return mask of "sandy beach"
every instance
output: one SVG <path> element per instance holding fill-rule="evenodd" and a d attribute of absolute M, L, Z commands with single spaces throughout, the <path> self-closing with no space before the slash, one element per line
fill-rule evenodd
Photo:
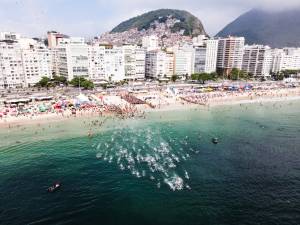
<path fill-rule="evenodd" d="M 149 104 L 141 104 L 137 105 L 131 104 L 125 104 L 125 109 L 130 108 L 129 113 L 134 109 L 132 116 L 137 114 L 142 114 L 146 112 L 163 111 L 182 110 L 196 108 L 211 107 L 223 105 L 242 104 L 261 103 L 273 101 L 279 101 L 300 100 L 300 88 L 284 88 L 286 89 L 268 90 L 260 90 L 244 92 L 211 92 L 198 95 L 196 99 L 200 99 L 199 104 L 186 101 L 179 96 L 170 96 L 163 92 L 156 92 L 157 99 L 151 99 L 151 105 L 156 107 L 149 107 Z M 8 128 L 12 126 L 35 124 L 61 122 L 72 119 L 91 118 L 97 118 L 105 116 L 111 116 L 115 113 L 108 111 L 102 111 L 97 108 L 93 108 L 77 111 L 76 115 L 73 115 L 71 110 L 68 109 L 62 112 L 49 112 L 32 115 L 26 115 L 12 116 L 10 115 L 0 118 L 0 128 Z M 136 98 L 143 98 L 143 94 L 137 94 Z M 191 98 L 195 98 L 195 95 L 191 95 Z"/>

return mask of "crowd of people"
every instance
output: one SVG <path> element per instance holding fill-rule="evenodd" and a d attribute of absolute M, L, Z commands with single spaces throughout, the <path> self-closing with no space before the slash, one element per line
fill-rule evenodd
<path fill-rule="evenodd" d="M 173 88 L 173 92 L 168 91 L 167 87 L 163 88 L 158 88 L 145 94 L 124 94 L 124 92 L 109 93 L 102 95 L 93 94 L 86 96 L 79 95 L 78 98 L 70 96 L 57 96 L 50 100 L 40 101 L 32 101 L 24 103 L 6 104 L 0 105 L 0 121 L 7 121 L 16 118 L 34 119 L 43 116 L 63 117 L 64 118 L 86 116 L 101 116 L 106 113 L 116 115 L 122 118 L 126 118 L 143 115 L 143 111 L 147 108 L 156 108 L 167 107 L 176 103 L 180 104 L 185 102 L 189 104 L 208 105 L 215 102 L 223 102 L 239 100 L 250 100 L 262 98 L 281 98 L 291 96 L 300 96 L 300 91 L 299 87 L 283 87 L 279 86 L 254 88 L 231 91 L 227 89 L 201 92 L 198 88 L 190 87 Z M 106 96 L 111 101 L 105 101 Z"/>

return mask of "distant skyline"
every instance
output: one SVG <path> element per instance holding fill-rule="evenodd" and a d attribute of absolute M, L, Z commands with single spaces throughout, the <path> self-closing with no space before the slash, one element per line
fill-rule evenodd
<path fill-rule="evenodd" d="M 76 36 L 90 37 L 97 36 L 105 32 L 109 31 L 123 21 L 146 12 L 162 8 L 169 8 L 189 11 L 200 19 L 209 35 L 214 35 L 229 23 L 245 12 L 253 8 L 273 10 L 279 10 L 300 7 L 300 0 L 253 0 L 249 1 L 241 0 L 155 0 L 148 1 L 144 0 L 83 0 L 81 1 L 67 0 L 0 0 L 0 31 L 14 31 L 30 37 L 38 37 L 45 36 L 48 30 L 54 30 L 62 32 L 69 35 Z"/>

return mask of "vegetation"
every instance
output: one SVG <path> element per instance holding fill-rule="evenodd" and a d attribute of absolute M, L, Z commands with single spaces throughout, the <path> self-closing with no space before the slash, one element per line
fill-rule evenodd
<path fill-rule="evenodd" d="M 300 73 L 300 70 L 285 70 L 275 73 L 272 74 L 272 78 L 277 81 L 282 80 L 285 78 L 289 78 L 291 75 L 295 75 L 299 73 Z"/>
<path fill-rule="evenodd" d="M 94 83 L 92 81 L 88 80 L 83 77 L 76 77 L 72 79 L 69 83 L 75 87 L 79 87 L 79 86 L 84 88 L 85 89 L 89 89 L 89 90 L 94 88 Z"/>
<path fill-rule="evenodd" d="M 196 73 L 191 75 L 191 79 L 194 80 L 201 81 L 203 85 L 204 84 L 205 84 L 206 81 L 211 80 L 215 80 L 217 78 L 217 74 L 215 73 Z"/>
<path fill-rule="evenodd" d="M 36 87 L 49 87 L 50 85 L 50 78 L 49 78 L 45 76 L 43 77 L 42 77 L 40 81 L 36 84 Z"/>
<path fill-rule="evenodd" d="M 54 75 L 52 79 L 49 78 L 45 76 L 41 78 L 41 79 L 35 86 L 40 88 L 44 88 L 55 87 L 61 85 L 61 84 L 66 85 L 68 84 L 67 79 L 66 77 L 62 76 L 58 76 Z"/>
<path fill-rule="evenodd" d="M 118 86 L 122 86 L 129 83 L 128 82 L 127 80 L 120 80 L 122 81 L 114 82 L 114 84 Z"/>
<path fill-rule="evenodd" d="M 200 20 L 196 17 L 186 11 L 179 10 L 165 9 L 161 9 L 159 10 L 151 11 L 142 15 L 132 18 L 120 24 L 111 31 L 111 33 L 117 33 L 127 31 L 133 28 L 137 28 L 139 31 L 145 29 L 145 30 L 149 29 L 152 23 L 157 20 L 162 23 L 164 23 L 170 15 L 181 21 L 176 24 L 172 29 L 171 27 L 172 32 L 176 32 L 181 30 L 185 30 L 184 35 L 193 35 L 195 36 L 201 34 L 205 34 L 203 26 Z"/>
<path fill-rule="evenodd" d="M 176 75 L 172 75 L 171 80 L 173 81 L 171 82 L 176 82 L 176 79 L 177 81 L 179 77 Z"/>
<path fill-rule="evenodd" d="M 252 76 L 251 74 L 246 72 L 242 70 L 236 69 L 238 68 L 233 68 L 229 76 L 230 79 L 233 80 L 239 80 L 243 79 L 247 80 L 251 78 Z"/>
<path fill-rule="evenodd" d="M 288 77 L 292 75 L 296 75 L 296 74 L 300 73 L 300 70 L 284 70 L 280 72 L 286 77 Z"/>
<path fill-rule="evenodd" d="M 62 76 L 58 76 L 54 75 L 53 78 L 53 82 L 57 85 L 63 84 L 64 85 L 68 85 L 68 82 L 66 77 Z"/>

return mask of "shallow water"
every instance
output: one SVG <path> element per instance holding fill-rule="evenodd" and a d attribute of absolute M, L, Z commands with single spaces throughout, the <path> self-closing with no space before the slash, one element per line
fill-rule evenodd
<path fill-rule="evenodd" d="M 97 119 L 106 122 L 101 127 L 98 123 L 91 127 L 91 119 L 69 121 L 62 123 L 35 125 L 0 130 L 0 224 L 189 224 L 300 224 L 300 102 L 292 101 L 263 104 L 223 106 L 193 110 L 151 113 L 147 115 L 147 119 Z M 55 193 L 50 194 L 46 192 L 47 187 L 57 180 L 62 182 L 62 188 Z M 220 141 L 216 146 L 210 142 L 213 137 L 218 137 Z M 91 139 L 87 135 L 90 129 L 94 135 Z"/>

